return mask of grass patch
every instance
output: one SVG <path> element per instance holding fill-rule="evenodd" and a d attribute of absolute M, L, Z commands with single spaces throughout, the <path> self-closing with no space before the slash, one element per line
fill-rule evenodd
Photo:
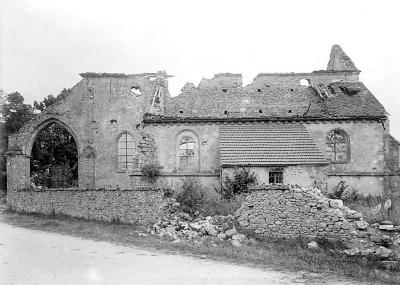
<path fill-rule="evenodd" d="M 244 245 L 238 248 L 234 247 L 227 243 L 208 240 L 200 244 L 189 242 L 183 242 L 176 244 L 167 239 L 152 235 L 140 236 L 139 232 L 145 233 L 146 227 L 139 225 L 131 225 L 82 220 L 64 216 L 46 216 L 42 214 L 18 214 L 11 211 L 3 211 L 2 220 L 10 224 L 33 229 L 53 232 L 126 245 L 137 246 L 146 249 L 195 256 L 205 255 L 209 258 L 241 264 L 250 264 L 254 266 L 273 268 L 279 270 L 299 271 L 303 270 L 315 273 L 329 274 L 330 278 L 344 276 L 366 281 L 381 281 L 391 284 L 400 284 L 400 272 L 382 270 L 375 262 L 357 258 L 350 258 L 343 255 L 333 254 L 329 250 L 341 245 L 320 242 L 322 246 L 316 250 L 309 250 L 301 240 L 263 240 L 255 244 Z"/>

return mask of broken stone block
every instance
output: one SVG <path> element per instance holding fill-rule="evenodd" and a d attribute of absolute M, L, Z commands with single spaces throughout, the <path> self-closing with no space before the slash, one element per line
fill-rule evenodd
<path fill-rule="evenodd" d="M 233 240 L 232 239 L 231 244 L 236 247 L 241 247 L 242 245 L 239 240 Z"/>
<path fill-rule="evenodd" d="M 339 209 L 343 207 L 343 201 L 339 199 L 331 199 L 329 202 L 330 207 L 332 208 Z"/>
<path fill-rule="evenodd" d="M 347 229 L 351 229 L 351 227 L 352 227 L 350 223 L 346 221 L 345 220 L 342 224 L 342 229 L 349 230 Z"/>
<path fill-rule="evenodd" d="M 235 228 L 232 229 L 228 230 L 225 232 L 225 233 L 228 238 L 230 238 L 234 235 L 238 233 L 237 232 Z"/>
<path fill-rule="evenodd" d="M 317 249 L 319 247 L 317 243 L 318 242 L 312 241 L 308 243 L 307 246 L 309 249 Z"/>
<path fill-rule="evenodd" d="M 248 226 L 250 224 L 248 220 L 243 220 L 239 222 L 239 226 L 244 227 Z"/>
<path fill-rule="evenodd" d="M 356 223 L 357 229 L 362 230 L 366 230 L 368 228 L 369 224 L 367 222 L 363 221 L 357 221 Z"/>
<path fill-rule="evenodd" d="M 371 235 L 370 240 L 375 243 L 377 244 L 381 244 L 383 241 L 382 237 L 378 235 Z"/>
<path fill-rule="evenodd" d="M 222 234 L 218 234 L 217 237 L 219 240 L 224 241 L 226 238 L 226 234 L 220 233 Z"/>
<path fill-rule="evenodd" d="M 207 224 L 205 227 L 205 231 L 211 236 L 212 236 L 216 237 L 218 233 L 218 232 L 215 227 L 216 226 L 210 225 L 212 224 Z"/>
<path fill-rule="evenodd" d="M 382 261 L 382 264 L 384 268 L 388 270 L 393 269 L 397 266 L 398 262 L 399 261 Z"/>
<path fill-rule="evenodd" d="M 380 258 L 384 259 L 389 257 L 389 256 L 393 254 L 393 251 L 385 247 L 381 246 L 375 251 L 375 255 Z"/>
<path fill-rule="evenodd" d="M 389 231 L 393 231 L 394 229 L 394 228 L 393 224 L 389 225 L 381 225 L 383 224 L 379 225 L 379 229 L 382 230 Z"/>
<path fill-rule="evenodd" d="M 229 224 L 226 222 L 225 222 L 221 224 L 221 227 L 224 232 L 230 228 Z"/>
<path fill-rule="evenodd" d="M 192 222 L 194 223 L 190 223 L 189 226 L 193 229 L 197 231 L 199 231 L 202 227 L 203 226 L 196 222 Z"/>

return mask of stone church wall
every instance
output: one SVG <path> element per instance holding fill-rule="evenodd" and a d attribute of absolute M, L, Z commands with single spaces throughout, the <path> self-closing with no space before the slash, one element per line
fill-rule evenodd
<path fill-rule="evenodd" d="M 343 130 L 348 134 L 350 141 L 350 161 L 346 163 L 331 164 L 327 168 L 321 169 L 327 176 L 327 190 L 330 191 L 341 181 L 345 181 L 347 185 L 351 185 L 358 190 L 360 194 L 372 194 L 377 195 L 382 194 L 386 191 L 383 183 L 385 175 L 384 138 L 385 131 L 381 123 L 372 121 L 365 120 L 363 121 L 326 122 L 312 123 L 305 125 L 310 134 L 320 149 L 324 152 L 328 151 L 328 147 L 326 143 L 326 137 L 329 131 L 335 129 L 339 129 Z"/>
<path fill-rule="evenodd" d="M 180 184 L 182 180 L 188 177 L 197 177 L 205 187 L 212 188 L 220 188 L 219 178 L 220 174 L 219 164 L 220 166 L 219 151 L 219 127 L 215 124 L 182 124 L 172 125 L 167 124 L 163 125 L 146 125 L 144 129 L 145 133 L 151 133 L 154 138 L 157 150 L 158 160 L 161 169 L 161 179 L 168 185 L 173 185 L 173 189 L 178 187 L 174 186 Z M 179 138 L 185 135 L 190 135 L 196 140 L 196 164 L 193 168 L 183 171 L 179 170 L 178 163 L 178 158 Z"/>

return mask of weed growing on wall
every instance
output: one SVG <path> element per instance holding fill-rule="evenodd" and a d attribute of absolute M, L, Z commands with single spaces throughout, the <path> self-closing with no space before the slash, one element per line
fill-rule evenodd
<path fill-rule="evenodd" d="M 235 168 L 233 172 L 233 177 L 226 175 L 224 184 L 221 190 L 221 195 L 226 199 L 230 199 L 237 195 L 249 192 L 249 186 L 256 185 L 257 181 L 256 175 L 251 171 L 244 168 Z"/>

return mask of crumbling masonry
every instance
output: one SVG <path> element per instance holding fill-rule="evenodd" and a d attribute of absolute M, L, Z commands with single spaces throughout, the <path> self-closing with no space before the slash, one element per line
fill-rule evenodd
<path fill-rule="evenodd" d="M 248 86 L 243 86 L 241 74 L 219 73 L 211 79 L 203 79 L 198 86 L 189 83 L 184 86 L 179 96 L 171 97 L 168 90 L 168 75 L 164 72 L 136 74 L 92 73 L 81 73 L 82 80 L 72 87 L 71 94 L 39 114 L 16 134 L 9 137 L 9 148 L 7 152 L 8 203 L 21 209 L 32 209 L 48 196 L 42 192 L 56 191 L 50 196 L 65 199 L 81 195 L 91 196 L 90 191 L 108 191 L 106 195 L 99 195 L 112 204 L 120 200 L 111 196 L 120 193 L 111 191 L 118 189 L 130 192 L 132 197 L 150 188 L 169 186 L 177 188 L 184 177 L 198 177 L 204 186 L 219 188 L 225 175 L 229 175 L 235 166 L 246 167 L 255 172 L 260 184 L 279 183 L 300 185 L 329 191 L 341 181 L 356 188 L 362 194 L 381 194 L 399 190 L 399 165 L 398 142 L 390 135 L 388 116 L 384 108 L 370 91 L 359 80 L 360 71 L 338 45 L 334 45 L 332 49 L 327 69 L 304 73 L 260 73 Z M 30 157 L 33 143 L 38 133 L 45 127 L 56 122 L 69 131 L 74 138 L 78 149 L 78 171 L 79 195 L 68 191 L 45 189 L 30 193 L 31 198 L 24 199 L 17 190 L 36 188 L 30 182 Z M 142 166 L 150 163 L 158 165 L 161 172 L 156 185 L 149 185 L 141 173 Z M 70 207 L 65 203 L 54 203 L 60 207 Z"/>

